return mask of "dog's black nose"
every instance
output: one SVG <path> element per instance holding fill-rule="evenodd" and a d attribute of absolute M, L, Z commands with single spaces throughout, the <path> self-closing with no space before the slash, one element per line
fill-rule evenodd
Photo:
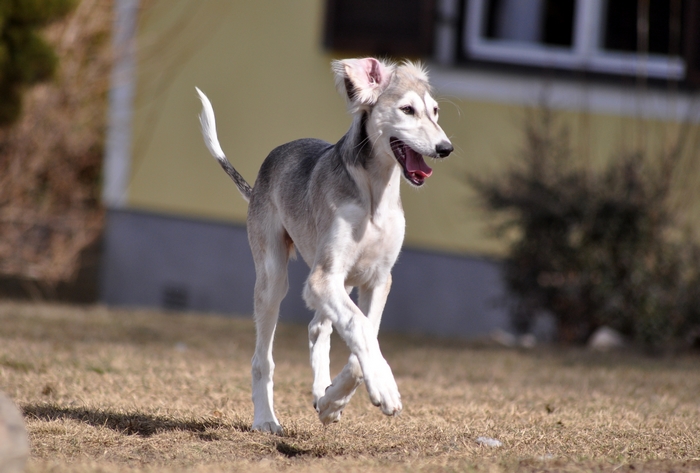
<path fill-rule="evenodd" d="M 439 157 L 443 158 L 449 156 L 454 149 L 452 145 L 449 141 L 445 141 L 440 143 L 436 146 L 436 152 Z"/>

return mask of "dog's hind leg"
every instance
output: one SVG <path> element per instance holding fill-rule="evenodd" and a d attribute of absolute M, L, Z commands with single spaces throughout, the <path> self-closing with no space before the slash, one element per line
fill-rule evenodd
<path fill-rule="evenodd" d="M 363 374 L 357 356 L 353 353 L 341 372 L 333 380 L 330 386 L 325 390 L 325 394 L 317 401 L 317 409 L 321 422 L 326 424 L 338 421 L 344 409 L 350 401 L 356 390 L 363 381 Z M 371 323 L 374 330 L 374 337 L 378 335 L 382 314 L 391 285 L 391 275 L 388 275 L 387 281 L 377 287 L 359 287 L 358 306 L 367 317 Z"/>
<path fill-rule="evenodd" d="M 250 241 L 256 268 L 256 277 L 254 301 L 254 314 L 256 329 L 256 343 L 255 352 L 252 362 L 252 393 L 254 409 L 253 429 L 281 434 L 283 429 L 275 416 L 273 402 L 273 385 L 274 363 L 272 355 L 273 340 L 279 314 L 280 304 L 288 289 L 287 263 L 289 256 L 289 248 L 285 238 L 284 229 L 276 236 L 264 235 L 255 231 L 254 226 L 249 223 Z"/>

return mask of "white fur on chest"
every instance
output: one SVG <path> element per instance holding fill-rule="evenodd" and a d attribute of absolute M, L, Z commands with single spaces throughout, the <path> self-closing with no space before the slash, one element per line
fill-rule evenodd
<path fill-rule="evenodd" d="M 390 211 L 383 211 L 370 215 L 357 209 L 343 209 L 342 216 L 343 224 L 339 225 L 338 230 L 347 234 L 338 236 L 347 241 L 346 250 L 343 256 L 343 268 L 347 286 L 355 286 L 372 285 L 387 279 L 400 251 L 403 242 L 405 231 L 405 219 L 402 209 L 398 205 Z"/>

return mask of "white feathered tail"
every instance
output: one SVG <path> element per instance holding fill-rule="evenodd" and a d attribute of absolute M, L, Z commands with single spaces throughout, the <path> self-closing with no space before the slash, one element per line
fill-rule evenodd
<path fill-rule="evenodd" d="M 207 97 L 199 88 L 195 87 L 203 106 L 202 111 L 199 116 L 204 140 L 206 146 L 210 152 L 218 161 L 221 166 L 224 170 L 234 182 L 242 196 L 248 203 L 252 192 L 252 188 L 231 164 L 225 155 L 219 143 L 216 130 L 215 117 L 212 105 Z"/>

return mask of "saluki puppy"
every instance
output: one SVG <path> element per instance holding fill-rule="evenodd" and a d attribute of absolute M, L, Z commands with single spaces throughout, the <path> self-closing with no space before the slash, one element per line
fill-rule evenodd
<path fill-rule="evenodd" d="M 282 434 L 282 428 L 273 410 L 273 370 L 272 346 L 280 305 L 288 289 L 287 263 L 296 248 L 311 269 L 303 291 L 304 300 L 315 313 L 309 327 L 310 360 L 313 372 L 313 401 L 322 423 L 336 422 L 358 386 L 364 381 L 371 401 L 387 415 L 396 415 L 402 411 L 401 398 L 391 369 L 382 355 L 377 339 L 380 321 L 391 283 L 391 271 L 404 240 L 405 222 L 399 191 L 401 175 L 413 186 L 421 186 L 432 171 L 422 157 L 445 158 L 454 148 L 438 123 L 438 104 L 432 97 L 427 75 L 420 65 L 408 62 L 397 65 L 370 58 L 334 61 L 332 67 L 337 88 L 345 98 L 353 118 L 349 131 L 334 145 L 315 139 L 300 139 L 277 147 L 265 159 L 252 188 L 228 161 L 218 142 L 212 106 L 204 94 L 197 88 L 203 107 L 200 119 L 206 145 L 249 203 L 247 230 L 256 270 L 254 297 L 254 315 L 257 337 L 252 366 L 253 429 Z M 329 364 L 330 336 L 334 327 L 352 353 L 345 368 L 331 381 Z M 358 287 L 358 305 L 354 303 L 349 294 L 353 287 Z"/>

